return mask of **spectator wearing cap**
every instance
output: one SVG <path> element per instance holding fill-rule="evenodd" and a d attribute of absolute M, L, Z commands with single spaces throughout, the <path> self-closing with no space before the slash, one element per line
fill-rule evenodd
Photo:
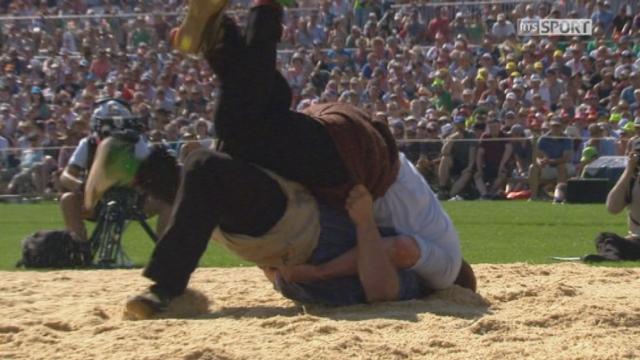
<path fill-rule="evenodd" d="M 556 188 L 554 201 L 559 202 L 564 201 L 562 189 L 569 178 L 575 175 L 575 167 L 571 162 L 573 147 L 571 140 L 564 136 L 562 124 L 559 118 L 555 116 L 549 121 L 550 131 L 542 136 L 538 141 L 535 153 L 536 155 L 535 161 L 530 170 L 529 179 L 532 200 L 540 200 L 539 192 L 541 185 L 545 185 L 549 183 L 556 183 Z"/>
<path fill-rule="evenodd" d="M 448 136 L 444 143 L 442 151 L 442 158 L 439 169 L 440 191 L 438 196 L 441 200 L 452 199 L 459 199 L 459 195 L 467 186 L 472 179 L 475 162 L 477 144 L 473 133 L 466 130 L 466 117 L 457 115 L 453 119 L 454 133 Z M 450 180 L 454 183 L 450 186 Z"/>
<path fill-rule="evenodd" d="M 513 149 L 512 144 L 506 140 L 508 136 L 500 129 L 501 125 L 498 119 L 494 117 L 490 117 L 488 121 L 486 130 L 480 137 L 476 158 L 476 172 L 474 176 L 475 183 L 482 199 L 494 199 L 503 195 L 510 170 L 509 167 Z"/>

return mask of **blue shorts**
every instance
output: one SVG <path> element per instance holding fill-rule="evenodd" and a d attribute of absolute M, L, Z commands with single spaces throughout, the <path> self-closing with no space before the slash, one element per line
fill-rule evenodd
<path fill-rule="evenodd" d="M 342 306 L 362 303 L 366 303 L 365 293 L 358 276 L 353 276 L 336 278 L 310 283 L 288 283 L 278 277 L 276 281 L 276 289 L 282 293 L 287 298 L 304 303 L 332 306 Z M 342 209 L 338 209 L 319 203 L 321 229 L 318 244 L 307 263 L 315 265 L 325 263 L 347 252 L 357 245 L 356 230 L 346 211 Z M 428 294 L 428 290 L 418 275 L 411 271 L 405 270 L 399 270 L 400 288 L 399 300 L 406 300 L 424 297 Z M 382 236 L 392 236 L 396 233 L 391 229 L 380 229 Z"/>

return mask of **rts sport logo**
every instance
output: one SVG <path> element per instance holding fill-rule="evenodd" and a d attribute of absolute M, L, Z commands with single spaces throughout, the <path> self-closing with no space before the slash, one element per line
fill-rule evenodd
<path fill-rule="evenodd" d="M 518 36 L 592 36 L 592 20 L 588 19 L 520 19 L 518 22 Z"/>

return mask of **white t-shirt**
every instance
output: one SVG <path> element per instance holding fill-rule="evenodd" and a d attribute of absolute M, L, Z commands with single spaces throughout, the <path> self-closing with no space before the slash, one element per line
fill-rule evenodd
<path fill-rule="evenodd" d="M 72 154 L 68 164 L 77 166 L 83 169 L 87 170 L 88 164 L 87 165 L 89 154 L 89 137 L 84 137 L 86 138 L 81 139 L 77 147 Z M 143 137 L 139 137 L 138 141 L 135 145 L 135 158 L 139 160 L 143 160 L 148 156 L 150 152 L 148 143 L 146 141 Z"/>
<path fill-rule="evenodd" d="M 424 178 L 404 155 L 399 153 L 400 167 L 398 176 L 396 180 L 383 197 L 374 202 L 374 212 L 376 223 L 383 227 L 393 227 L 400 234 L 411 236 L 415 238 L 421 250 L 421 257 L 411 270 L 417 272 L 433 289 L 441 289 L 449 287 L 453 284 L 459 273 L 462 257 L 459 237 L 450 219 Z"/>

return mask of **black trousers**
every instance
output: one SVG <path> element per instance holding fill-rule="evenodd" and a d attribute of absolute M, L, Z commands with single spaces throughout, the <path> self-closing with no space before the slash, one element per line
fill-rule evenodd
<path fill-rule="evenodd" d="M 329 186 L 344 183 L 347 179 L 347 174 L 334 143 L 325 128 L 318 122 L 306 115 L 290 111 L 291 92 L 286 81 L 276 69 L 276 47 L 281 35 L 281 9 L 270 6 L 261 6 L 250 9 L 247 27 L 244 36 L 230 18 L 225 18 L 223 41 L 205 52 L 205 56 L 221 81 L 222 91 L 215 118 L 216 131 L 222 143 L 221 150 L 229 155 L 203 150 L 192 153 L 185 161 L 181 181 L 173 209 L 172 219 L 166 232 L 156 245 L 144 275 L 155 282 L 155 290 L 173 296 L 180 295 L 186 288 L 190 277 L 206 248 L 213 231 L 218 225 L 225 231 L 259 237 L 273 227 L 281 218 L 287 205 L 287 199 L 276 182 L 253 164 L 269 169 L 287 178 L 309 185 Z"/>
<path fill-rule="evenodd" d="M 274 171 L 287 178 L 309 185 L 329 186 L 343 183 L 348 180 L 348 176 L 333 140 L 324 126 L 319 122 L 304 114 L 291 111 L 292 94 L 287 82 L 276 68 L 276 48 L 282 32 L 281 9 L 271 6 L 258 6 L 250 10 L 244 36 L 230 18 L 223 21 L 224 37 L 222 43 L 204 53 L 206 58 L 221 81 L 221 95 L 215 118 L 216 132 L 222 141 L 220 150 L 240 159 L 254 163 Z"/>

